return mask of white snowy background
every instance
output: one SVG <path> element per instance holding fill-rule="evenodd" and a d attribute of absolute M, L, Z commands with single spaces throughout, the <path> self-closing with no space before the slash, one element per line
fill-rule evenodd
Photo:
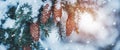
<path fill-rule="evenodd" d="M 86 16 L 82 18 L 81 22 L 79 23 L 83 23 L 78 27 L 83 28 L 82 30 L 86 31 L 87 30 L 89 32 L 93 32 L 91 33 L 95 32 L 92 30 L 97 30 L 98 32 L 96 33 L 99 33 L 95 36 L 99 39 L 95 41 L 95 44 L 94 41 L 85 41 L 86 44 L 82 44 L 74 42 L 77 41 L 77 37 L 79 38 L 76 34 L 75 35 L 73 31 L 72 35 L 74 36 L 70 36 L 70 38 L 69 42 L 65 43 L 60 41 L 59 38 L 58 31 L 57 27 L 53 27 L 52 31 L 49 33 L 49 37 L 46 38 L 46 41 L 42 41 L 41 38 L 39 41 L 46 50 L 48 50 L 50 48 L 52 50 L 99 50 L 99 47 L 104 47 L 108 45 L 115 45 L 115 47 L 111 49 L 116 50 L 120 50 L 120 38 L 119 40 L 115 40 L 118 38 L 119 32 L 119 28 L 120 30 L 119 25 L 120 27 L 119 23 L 120 25 L 119 21 L 120 19 L 116 18 L 116 16 L 112 15 L 111 16 L 107 16 L 106 14 L 118 12 L 118 11 L 120 8 L 120 1 L 118 0 L 98 0 L 97 3 L 98 1 L 99 5 L 102 5 L 103 3 L 104 7 L 105 8 L 100 8 L 102 9 L 97 11 L 100 17 L 99 17 L 97 22 L 95 22 L 91 21 L 94 20 L 89 17 L 89 14 L 86 13 L 85 12 L 83 16 Z M 6 13 L 8 10 L 9 9 L 8 6 L 17 6 L 17 3 L 19 3 L 18 7 L 24 4 L 24 3 L 28 3 L 28 4 L 32 5 L 32 16 L 33 18 L 37 16 L 39 13 L 38 11 L 41 6 L 41 5 L 45 5 L 47 3 L 51 5 L 52 4 L 50 0 L 48 0 L 44 2 L 41 1 L 43 0 L 9 0 L 3 1 L 5 0 L 0 0 L 0 26 L 1 24 L 4 26 L 1 28 L 13 28 L 14 24 L 15 24 L 15 20 L 9 19 L 11 18 L 7 18 L 7 19 L 4 24 L 1 23 L 1 20 L 6 18 L 7 17 Z M 103 22 L 107 25 L 109 26 L 111 31 L 109 32 L 106 28 L 100 29 L 98 29 L 104 27 L 103 24 Z M 5 46 L 2 44 L 0 44 L 0 50 L 7 50 L 7 46 Z M 77 1 L 75 0 L 65 0 L 71 2 L 72 5 L 73 3 Z M 63 11 L 63 16 L 68 16 L 64 13 L 67 13 Z M 117 29 L 116 27 L 112 27 L 118 25 Z M 85 25 L 85 24 L 89 24 L 90 26 Z M 25 9 L 25 12 L 27 12 L 27 9 Z M 7 37 L 7 32 L 5 36 Z M 37 21 L 36 19 L 33 21 Z M 91 24 L 92 22 L 95 24 Z M 85 15 L 87 14 L 88 16 Z M 67 17 L 62 17 L 65 18 Z M 91 29 L 88 28 L 93 28 Z M 84 20 L 84 24 L 83 22 Z"/>

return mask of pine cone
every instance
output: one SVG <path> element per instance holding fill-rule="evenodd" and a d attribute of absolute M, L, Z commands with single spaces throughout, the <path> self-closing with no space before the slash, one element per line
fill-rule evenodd
<path fill-rule="evenodd" d="M 38 41 L 39 39 L 40 34 L 39 29 L 39 25 L 36 23 L 32 23 L 30 26 L 30 32 L 34 41 Z"/>
<path fill-rule="evenodd" d="M 48 9 L 49 5 L 47 3 L 43 9 L 42 16 L 42 20 L 41 18 L 42 22 L 42 23 L 46 23 L 50 16 L 51 12 L 52 11 Z"/>
<path fill-rule="evenodd" d="M 54 6 L 54 13 L 53 11 L 54 15 L 54 22 L 56 22 L 60 21 L 60 19 L 62 15 L 62 11 L 61 2 L 59 3 L 57 2 Z M 58 6 L 60 7 L 57 7 Z"/>
<path fill-rule="evenodd" d="M 26 46 L 23 46 L 23 50 L 31 50 L 31 49 L 30 45 Z"/>
<path fill-rule="evenodd" d="M 75 19 L 74 15 L 75 17 L 75 10 L 73 6 L 71 5 L 66 4 L 65 7 L 66 10 L 68 14 L 68 18 L 66 22 L 66 36 L 70 36 L 71 32 L 72 34 L 73 29 L 75 29 L 75 24 L 76 26 L 74 19 Z"/>
<path fill-rule="evenodd" d="M 75 23 L 74 19 L 68 18 L 66 24 L 66 36 L 70 36 L 70 35 L 75 27 Z"/>

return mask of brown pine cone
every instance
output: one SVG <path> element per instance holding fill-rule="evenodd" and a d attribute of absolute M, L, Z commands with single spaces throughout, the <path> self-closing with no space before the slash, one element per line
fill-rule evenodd
<path fill-rule="evenodd" d="M 75 23 L 74 19 L 68 18 L 66 24 L 66 36 L 70 36 L 71 32 L 72 34 L 73 29 L 75 29 Z"/>
<path fill-rule="evenodd" d="M 54 22 L 58 22 L 60 19 L 62 15 L 62 9 L 61 4 L 62 6 L 61 1 L 60 3 L 56 3 L 54 6 L 54 13 L 53 11 L 54 17 Z M 58 6 L 60 7 L 57 7 Z"/>
<path fill-rule="evenodd" d="M 39 29 L 39 25 L 37 23 L 34 23 L 30 24 L 30 32 L 34 41 L 38 41 L 39 39 L 40 34 Z"/>
<path fill-rule="evenodd" d="M 47 4 L 46 4 L 43 9 L 42 16 L 42 20 L 41 18 L 42 22 L 42 23 L 46 23 L 49 18 L 51 14 L 51 12 L 52 11 L 48 10 L 49 5 Z"/>
<path fill-rule="evenodd" d="M 74 19 L 75 19 L 74 15 L 75 17 L 75 10 L 73 6 L 68 4 L 65 5 L 65 10 L 66 10 L 68 14 L 68 18 L 66 22 L 66 36 L 70 36 L 70 35 L 75 28 L 75 24 L 76 26 Z"/>
<path fill-rule="evenodd" d="M 23 46 L 23 50 L 31 50 L 32 48 L 31 49 L 30 45 L 26 46 Z"/>

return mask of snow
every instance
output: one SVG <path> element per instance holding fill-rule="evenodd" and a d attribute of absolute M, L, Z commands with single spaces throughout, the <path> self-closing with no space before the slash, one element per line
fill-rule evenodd
<path fill-rule="evenodd" d="M 39 13 L 38 11 L 39 9 L 42 5 L 45 6 L 47 4 L 49 4 L 48 10 L 52 9 L 51 8 L 52 3 L 50 2 L 52 1 L 48 0 L 44 2 L 41 1 L 43 0 L 34 0 L 28 1 L 30 0 L 23 1 L 25 0 L 21 0 L 18 2 L 23 3 L 24 2 L 29 4 L 32 5 L 32 15 L 31 15 L 33 19 L 34 24 L 36 22 L 37 22 L 38 19 L 36 18 Z"/>
<path fill-rule="evenodd" d="M 44 43 L 44 42 L 45 41 L 40 41 L 43 42 L 42 45 L 44 45 L 46 50 L 49 48 L 52 50 L 97 50 L 95 47 L 91 46 L 87 45 L 89 46 L 85 45 L 84 45 L 76 43 L 64 43 L 60 42 L 59 38 L 58 31 L 57 27 L 55 27 L 52 29 L 51 30 L 49 37 L 48 37 L 46 42 L 48 43 Z M 71 42 L 72 42 L 72 41 L 71 40 Z M 88 40 L 88 42 L 89 42 L 89 41 Z"/>
<path fill-rule="evenodd" d="M 119 40 L 116 44 L 116 47 L 115 45 L 114 50 L 120 50 L 120 42 Z"/>
<path fill-rule="evenodd" d="M 38 11 L 43 4 L 42 0 L 19 0 L 19 5 L 18 6 L 22 6 L 23 4 L 28 3 L 28 5 L 31 5 L 32 9 L 32 13 L 31 17 L 34 18 L 36 18 L 38 16 L 39 12 Z M 26 14 L 29 10 L 25 8 L 24 14 L 25 13 Z M 34 19 L 33 22 L 37 22 L 38 19 Z M 19 8 L 20 7 L 18 7 L 18 8 Z"/>
<path fill-rule="evenodd" d="M 58 29 L 57 28 L 53 28 L 53 30 L 52 28 L 49 36 L 49 38 L 47 38 L 47 41 L 52 44 L 57 43 L 59 40 L 59 34 L 56 33 L 58 33 Z"/>
<path fill-rule="evenodd" d="M 9 35 L 8 35 L 7 31 L 4 36 L 5 36 L 5 39 L 7 39 Z"/>
<path fill-rule="evenodd" d="M 91 42 L 89 41 L 85 42 L 88 44 Z"/>
<path fill-rule="evenodd" d="M 8 10 L 9 9 L 8 6 L 16 6 L 17 5 L 16 1 L 17 3 L 17 0 L 6 0 L 8 1 L 3 2 L 5 1 L 0 1 L 0 20 L 4 20 L 5 20 L 7 16 L 6 13 Z M 15 21 L 9 18 L 8 18 L 3 25 L 3 28 L 6 28 L 4 29 L 8 28 L 12 28 L 15 22 Z M 1 6 L 2 6 L 2 7 L 1 8 Z M 1 24 L 1 21 L 0 22 Z"/>
<path fill-rule="evenodd" d="M 107 9 L 107 10 L 105 9 L 112 6 L 108 5 L 113 3 L 109 3 L 109 4 L 105 6 L 107 7 L 103 7 L 97 10 L 94 11 L 97 12 L 97 16 L 92 16 L 90 13 L 86 12 L 83 13 L 79 12 L 79 9 L 77 13 L 76 11 L 76 16 L 74 17 L 77 17 L 75 21 L 78 21 L 75 23 L 78 23 L 78 25 L 80 29 L 79 29 L 82 35 L 82 33 L 85 33 L 90 34 L 94 36 L 95 36 L 95 38 L 94 42 L 92 41 L 91 45 L 95 46 L 93 45 L 96 44 L 94 45 L 99 46 L 103 47 L 107 45 L 109 45 L 115 42 L 115 39 L 118 37 L 119 33 L 118 35 L 118 30 L 112 26 L 115 25 L 116 25 L 116 21 L 115 20 L 114 15 L 109 16 L 111 15 L 108 14 L 112 13 L 113 8 Z M 77 39 L 79 39 L 79 40 L 74 40 L 76 41 L 79 41 L 80 40 L 79 38 L 81 37 L 78 37 L 78 35 L 72 34 L 71 37 L 71 39 L 75 39 L 75 38 L 76 37 Z M 84 40 L 83 41 L 87 41 L 88 40 Z M 90 37 L 86 38 L 89 39 L 89 38 Z M 99 0 L 101 1 L 103 0 Z M 103 2 L 105 2 L 104 0 Z M 84 36 L 83 34 L 82 36 Z M 72 37 L 74 36 L 75 36 L 75 37 Z M 82 38 L 81 40 L 81 42 L 82 40 Z"/>
<path fill-rule="evenodd" d="M 80 19 L 78 23 L 79 28 L 81 28 L 80 30 L 87 32 L 88 34 L 91 34 L 95 36 L 97 38 L 94 41 L 90 40 L 85 40 L 87 39 L 82 40 L 87 44 L 75 43 L 80 40 L 82 41 L 78 34 L 75 34 L 77 33 L 73 31 L 70 37 L 67 37 L 69 42 L 65 42 L 65 43 L 60 41 L 59 32 L 58 34 L 58 29 L 57 27 L 53 27 L 49 33 L 49 37 L 46 38 L 46 41 L 39 40 L 39 41 L 45 49 L 45 50 L 49 50 L 49 47 L 52 50 L 98 50 L 99 46 L 102 47 L 112 44 L 112 45 L 115 45 L 115 46 L 113 50 L 120 50 L 120 41 L 117 42 L 116 45 L 113 43 L 115 43 L 116 39 L 117 38 L 119 34 L 118 35 L 118 30 L 114 27 L 111 25 L 115 25 L 117 24 L 115 20 L 114 15 L 113 16 L 109 16 L 108 14 L 115 11 L 120 8 L 119 0 L 107 0 L 109 1 L 102 0 L 98 0 L 98 5 L 106 4 L 105 7 L 101 7 L 100 10 L 95 11 L 97 12 L 97 18 L 95 21 L 92 16 L 88 13 L 87 12 L 83 13 L 81 17 L 80 16 L 81 21 Z M 13 5 L 11 6 L 16 6 L 18 1 L 19 3 L 18 8 L 25 3 L 29 3 L 27 4 L 31 5 L 32 9 L 32 15 L 31 15 L 34 20 L 32 21 L 35 22 L 39 19 L 36 18 L 39 13 L 38 11 L 39 9 L 42 5 L 45 6 L 46 4 L 50 4 L 49 5 L 48 11 L 49 9 L 50 11 L 52 4 L 50 0 L 48 0 L 44 2 L 41 1 L 43 0 L 10 0 L 2 1 L 0 0 L 0 19 L 1 20 L 6 18 L 7 17 L 5 13 L 7 12 L 9 8 L 6 6 Z M 9 18 L 8 17 L 3 25 L 3 28 L 14 28 L 15 22 L 16 21 Z M 66 12 L 63 10 L 61 21 L 64 27 L 66 26 L 65 23 L 65 22 L 67 19 L 67 12 Z M 70 3 L 68 4 L 73 4 L 77 2 L 77 0 L 64 0 Z M 8 50 L 5 48 L 7 47 L 2 44 L 0 44 L 0 50 Z M 25 15 L 28 11 L 28 9 L 26 8 L 24 8 L 24 13 Z M 56 7 L 57 7 L 58 10 L 60 7 L 60 2 L 58 2 Z M 5 33 L 4 37 L 8 38 L 8 33 Z M 21 31 L 20 37 L 22 34 L 22 32 L 24 28 L 22 28 Z M 81 14 L 79 11 L 77 15 L 80 15 Z M 58 21 L 61 19 L 57 18 Z M 0 20 L 0 23 L 0 25 L 2 24 Z M 15 36 L 15 34 L 11 35 L 14 36 Z M 89 31 L 90 33 L 88 33 Z"/>
<path fill-rule="evenodd" d="M 23 27 L 20 29 L 21 31 L 19 35 L 21 38 L 23 34 L 24 27 Z"/>
<path fill-rule="evenodd" d="M 64 0 L 66 1 L 70 4 L 73 5 L 78 1 L 76 0 L 72 1 L 74 0 Z"/>
<path fill-rule="evenodd" d="M 1 6 L 3 7 L 0 7 L 0 20 L 3 19 L 5 19 L 5 17 L 3 16 L 8 9 L 7 8 L 7 2 L 0 1 L 1 4 L 0 5 Z"/>
<path fill-rule="evenodd" d="M 8 50 L 5 48 L 7 47 L 2 44 L 0 44 L 0 50 Z"/>
<path fill-rule="evenodd" d="M 116 25 L 116 22 L 113 22 L 113 25 Z"/>
<path fill-rule="evenodd" d="M 26 8 L 22 8 L 23 12 L 24 10 L 23 14 L 28 14 L 26 13 L 30 12 L 28 8 L 24 7 Z"/>
<path fill-rule="evenodd" d="M 3 28 L 7 29 L 8 28 L 13 28 L 15 23 L 15 20 L 13 20 L 9 18 L 8 18 L 4 24 L 3 23 Z"/>
<path fill-rule="evenodd" d="M 33 22 L 36 23 L 38 20 L 38 18 L 33 18 Z"/>
<path fill-rule="evenodd" d="M 81 32 L 81 30 L 87 32 L 89 34 L 93 34 L 91 35 L 95 36 L 96 39 L 92 40 L 89 40 L 83 39 L 83 41 L 87 44 L 75 43 L 78 41 L 82 41 L 82 38 L 80 38 L 80 36 L 73 31 L 71 35 L 72 36 L 67 37 L 69 42 L 66 43 L 62 42 L 61 42 L 57 39 L 61 37 L 58 37 L 58 32 L 56 31 L 59 31 L 55 28 L 50 29 L 53 31 L 50 33 L 49 32 L 50 35 L 51 36 L 46 39 L 50 41 L 45 41 L 49 43 L 45 44 L 42 45 L 49 45 L 46 47 L 49 47 L 53 50 L 99 50 L 99 47 L 104 47 L 111 44 L 113 45 L 113 43 L 117 40 L 115 40 L 118 36 L 118 30 L 114 27 L 111 25 L 116 25 L 116 21 L 114 21 L 115 19 L 113 16 L 115 15 L 109 16 L 108 14 L 112 12 L 113 8 L 111 8 L 110 7 L 111 7 L 109 4 L 114 4 L 112 3 L 107 2 L 109 3 L 107 6 L 106 4 L 107 7 L 105 7 L 98 9 L 100 10 L 95 10 L 96 13 L 97 11 L 97 15 L 95 19 L 93 17 L 91 14 L 86 12 L 82 13 L 82 14 L 80 12 L 76 12 L 79 14 L 77 14 L 78 16 L 76 16 L 77 18 L 77 20 L 79 16 L 80 14 L 82 15 L 82 17 L 81 15 L 79 19 L 81 20 L 78 20 L 79 22 L 77 22 Z M 64 21 L 65 22 L 68 15 L 67 14 L 63 9 L 62 13 L 63 12 L 61 20 L 61 21 L 64 25 Z M 116 46 L 114 50 L 119 50 L 120 46 L 119 48 L 119 41 L 117 46 Z M 102 0 L 98 0 L 101 2 L 98 4 L 106 3 L 106 1 Z M 108 6 L 110 9 L 108 9 L 106 11 L 106 9 Z M 72 0 L 73 2 L 74 4 L 74 1 Z M 118 8 L 118 7 L 119 6 L 115 7 Z M 69 0 L 68 2 L 70 2 Z M 87 38 L 89 39 L 89 37 Z"/>
<path fill-rule="evenodd" d="M 61 8 L 61 0 L 58 0 L 56 4 L 55 5 L 58 10 Z"/>
<path fill-rule="evenodd" d="M 0 21 L 1 19 L 5 19 L 5 17 L 4 16 L 6 11 L 8 11 L 8 6 L 12 6 L 10 5 L 15 6 L 17 5 L 16 1 L 17 3 L 17 0 L 9 0 L 5 1 L 5 2 L 0 0 Z M 2 7 L 1 8 L 1 6 L 2 6 Z"/>
<path fill-rule="evenodd" d="M 60 17 L 57 17 L 56 20 L 59 21 L 60 21 Z"/>

